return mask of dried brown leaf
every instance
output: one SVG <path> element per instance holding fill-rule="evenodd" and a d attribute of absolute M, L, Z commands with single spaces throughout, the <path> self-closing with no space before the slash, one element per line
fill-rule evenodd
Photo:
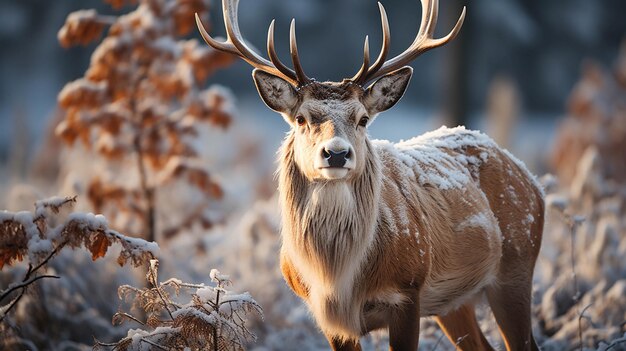
<path fill-rule="evenodd" d="M 4 265 L 10 265 L 14 262 L 18 262 L 22 261 L 28 250 L 28 240 L 24 232 L 24 228 L 22 224 L 13 220 L 7 220 L 0 223 L 0 269 L 2 269 Z"/>
<path fill-rule="evenodd" d="M 103 233 L 98 233 L 94 235 L 88 248 L 92 255 L 92 260 L 96 261 L 95 260 L 101 257 L 104 257 L 111 243 L 108 237 Z"/>
<path fill-rule="evenodd" d="M 102 105 L 106 102 L 107 86 L 106 82 L 96 82 L 81 78 L 65 85 L 65 86 L 59 94 L 58 101 L 61 107 L 66 108 L 72 107 L 87 108 L 94 108 Z"/>
<path fill-rule="evenodd" d="M 58 39 L 63 47 L 69 47 L 75 45 L 84 45 L 88 44 L 101 36 L 103 30 L 107 23 L 106 18 L 100 17 L 95 10 L 81 10 L 71 13 L 66 20 L 65 24 L 60 30 L 58 34 Z"/>

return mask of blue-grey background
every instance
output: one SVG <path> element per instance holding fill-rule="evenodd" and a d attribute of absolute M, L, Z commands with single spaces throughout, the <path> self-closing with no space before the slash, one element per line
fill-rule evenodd
<path fill-rule="evenodd" d="M 441 111 L 454 117 L 453 123 L 462 123 L 474 127 L 480 123 L 490 82 L 497 76 L 509 77 L 519 92 L 522 118 L 531 122 L 540 119 L 548 123 L 562 114 L 567 97 L 578 76 L 583 59 L 594 59 L 610 67 L 626 31 L 626 2 L 622 0 L 468 0 L 442 0 L 437 34 L 444 35 L 452 27 L 463 6 L 467 6 L 468 14 L 460 36 L 450 45 L 427 53 L 414 62 L 415 73 L 409 90 L 399 109 L 403 111 Z M 60 47 L 55 35 L 69 13 L 77 9 L 94 8 L 103 13 L 115 13 L 100 0 L 0 0 L 0 164 L 6 161 L 17 134 L 26 134 L 28 141 L 24 154 L 32 153 L 55 111 L 56 96 L 65 83 L 83 75 L 95 45 L 66 49 Z M 275 17 L 277 21 L 277 44 L 281 57 L 288 61 L 288 26 L 292 17 L 297 18 L 297 30 L 302 62 L 308 74 L 320 80 L 338 80 L 353 75 L 361 64 L 364 37 L 369 34 L 373 57 L 378 54 L 381 38 L 379 13 L 375 0 L 242 0 L 240 7 L 240 24 L 245 37 L 256 47 L 264 48 L 268 23 Z M 421 14 L 419 1 L 383 0 L 390 20 L 392 39 L 391 55 L 397 54 L 410 44 L 418 28 Z M 214 76 L 210 83 L 220 83 L 233 89 L 245 114 L 268 115 L 266 109 L 258 99 L 250 78 L 250 68 L 242 61 Z M 212 33 L 223 35 L 219 1 L 213 1 Z M 410 123 L 419 124 L 420 113 Z M 380 128 L 401 128 L 396 125 L 387 125 Z M 22 125 L 21 132 L 16 134 L 16 125 Z"/>

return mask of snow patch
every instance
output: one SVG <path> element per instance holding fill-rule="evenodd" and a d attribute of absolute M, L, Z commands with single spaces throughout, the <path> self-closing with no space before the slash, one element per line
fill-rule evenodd
<path fill-rule="evenodd" d="M 464 221 L 460 223 L 457 229 L 458 231 L 468 228 L 475 227 L 484 228 L 489 232 L 494 226 L 493 219 L 489 217 L 486 213 L 481 212 L 473 215 L 469 217 Z"/>

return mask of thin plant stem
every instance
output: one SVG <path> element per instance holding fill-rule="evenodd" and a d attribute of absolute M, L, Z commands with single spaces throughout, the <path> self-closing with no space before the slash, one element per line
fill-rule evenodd
<path fill-rule="evenodd" d="M 45 278 L 53 278 L 58 279 L 61 277 L 54 275 L 39 275 L 41 276 L 36 276 L 18 284 L 12 286 L 4 292 L 2 294 L 0 297 L 0 301 L 4 299 L 11 293 L 16 290 L 21 288 L 22 289 L 33 283 L 38 280 Z"/>
<path fill-rule="evenodd" d="M 218 284 L 217 285 L 218 289 L 216 289 L 216 303 L 215 301 L 217 311 L 219 314 L 219 308 L 220 304 L 219 303 L 221 289 L 221 281 L 218 280 Z M 213 329 L 213 338 L 214 342 L 213 349 L 214 351 L 218 351 L 218 332 L 216 327 L 214 328 Z"/>
<path fill-rule="evenodd" d="M 583 309 L 579 315 L 578 322 L 578 330 L 580 345 L 580 350 L 582 351 L 583 349 L 583 336 L 582 321 L 585 317 L 584 314 L 588 308 L 592 306 L 593 303 L 591 303 L 586 306 Z"/>

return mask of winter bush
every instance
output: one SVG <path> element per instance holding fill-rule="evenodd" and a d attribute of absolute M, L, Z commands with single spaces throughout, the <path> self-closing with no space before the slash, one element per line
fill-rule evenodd
<path fill-rule="evenodd" d="M 127 14 L 117 17 L 99 15 L 95 10 L 82 10 L 70 14 L 57 36 L 63 46 L 86 44 L 99 38 L 106 27 L 110 26 L 108 33 L 95 50 L 84 77 L 67 84 L 58 95 L 58 102 L 65 112 L 65 118 L 56 129 L 57 134 L 70 146 L 78 142 L 121 171 L 126 176 L 116 177 L 98 174 L 88 181 L 86 194 L 95 211 L 108 214 L 115 226 L 128 233 L 144 233 L 148 240 L 154 240 L 160 234 L 167 238 L 198 224 L 207 229 L 215 221 L 206 209 L 211 202 L 222 197 L 222 189 L 204 164 L 198 160 L 198 152 L 194 144 L 201 124 L 222 128 L 228 127 L 233 115 L 233 103 L 229 92 L 217 87 L 202 90 L 202 86 L 214 72 L 232 61 L 231 56 L 213 50 L 193 39 L 181 39 L 194 28 L 193 14 L 197 12 L 204 17 L 208 15 L 208 0 L 141 0 L 137 1 L 108 1 L 116 8 L 136 3 L 136 8 Z M 167 213 L 157 213 L 157 189 L 180 183 L 198 190 L 200 195 L 188 204 L 183 218 L 157 231 L 157 217 L 167 217 Z M 128 182 L 128 173 L 133 173 L 137 181 Z"/>
<path fill-rule="evenodd" d="M 244 350 L 247 342 L 256 336 L 245 326 L 245 315 L 250 312 L 254 312 L 262 316 L 262 309 L 248 293 L 235 294 L 225 289 L 230 283 L 229 277 L 214 269 L 210 273 L 211 280 L 217 285 L 213 286 L 184 283 L 178 279 L 170 279 L 164 282 L 158 281 L 158 260 L 152 260 L 146 277 L 150 287 L 146 288 L 137 288 L 127 285 L 121 286 L 118 291 L 120 298 L 125 299 L 132 298 L 132 306 L 143 312 L 146 317 L 144 321 L 128 313 L 118 312 L 113 319 L 114 324 L 129 320 L 140 324 L 143 329 L 130 329 L 126 337 L 115 343 L 96 342 L 99 347 L 111 347 L 116 350 L 143 350 L 147 349 L 176 350 L 186 349 L 203 350 Z M 183 292 L 192 291 L 190 302 L 182 303 L 172 300 Z"/>
<path fill-rule="evenodd" d="M 20 263 L 27 264 L 26 270 L 14 269 L 11 275 L 15 278 L 0 293 L 0 328 L 5 336 L 0 342 L 8 344 L 19 343 L 21 327 L 12 317 L 12 312 L 19 308 L 18 303 L 25 298 L 26 292 L 43 279 L 60 278 L 58 275 L 46 272 L 51 259 L 60 254 L 62 250 L 84 247 L 90 253 L 92 260 L 104 257 L 111 245 L 116 242 L 121 248 L 118 254 L 117 263 L 122 266 L 129 262 L 136 267 L 145 264 L 158 253 L 158 246 L 154 243 L 149 243 L 141 239 L 127 237 L 109 228 L 106 219 L 102 216 L 89 213 L 68 213 L 76 201 L 76 197 L 54 198 L 35 202 L 35 212 L 16 212 L 0 211 L 0 269 Z M 22 318 L 18 315 L 17 322 Z"/>

